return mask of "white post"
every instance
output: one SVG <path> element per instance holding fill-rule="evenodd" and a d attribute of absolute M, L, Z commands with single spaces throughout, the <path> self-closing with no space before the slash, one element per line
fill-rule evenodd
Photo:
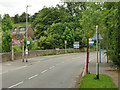
<path fill-rule="evenodd" d="M 24 35 L 21 36 L 23 36 L 22 41 L 22 53 L 23 63 L 24 61 Z"/>
<path fill-rule="evenodd" d="M 26 51 L 28 49 L 27 46 L 27 41 L 28 29 L 28 18 L 27 14 L 28 4 L 26 7 Z M 26 55 L 26 63 L 27 61 L 27 53 Z"/>
<path fill-rule="evenodd" d="M 12 37 L 12 62 L 14 59 L 14 52 L 13 41 L 13 35 Z"/>

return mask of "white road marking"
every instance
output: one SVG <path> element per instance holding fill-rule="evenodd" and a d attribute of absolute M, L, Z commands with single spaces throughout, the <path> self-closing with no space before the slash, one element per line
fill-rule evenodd
<path fill-rule="evenodd" d="M 6 64 L 4 65 L 8 65 L 8 66 L 13 64 Z"/>
<path fill-rule="evenodd" d="M 49 70 L 45 70 L 40 73 L 44 73 Z"/>
<path fill-rule="evenodd" d="M 12 88 L 19 85 L 23 83 L 23 81 L 22 81 L 18 83 L 7 88 Z"/>
<path fill-rule="evenodd" d="M 33 76 L 32 76 L 29 78 L 27 79 L 31 79 L 34 78 L 38 76 L 38 74 L 37 74 Z"/>
<path fill-rule="evenodd" d="M 51 69 L 55 67 L 56 66 L 53 66 L 48 69 Z"/>

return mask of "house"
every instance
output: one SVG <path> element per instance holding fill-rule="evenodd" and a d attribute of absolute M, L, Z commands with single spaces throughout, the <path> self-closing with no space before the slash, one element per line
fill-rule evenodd
<path fill-rule="evenodd" d="M 23 33 L 26 37 L 26 26 L 24 25 L 20 25 L 18 26 L 14 26 L 12 33 L 14 34 L 15 33 Z M 34 30 L 31 25 L 28 25 L 28 37 L 30 37 L 34 40 L 35 39 Z"/>

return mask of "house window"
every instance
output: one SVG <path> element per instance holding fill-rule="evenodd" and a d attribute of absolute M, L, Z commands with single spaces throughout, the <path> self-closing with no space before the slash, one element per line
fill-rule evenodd
<path fill-rule="evenodd" d="M 22 27 L 20 28 L 19 29 L 20 32 L 25 32 L 25 28 Z"/>

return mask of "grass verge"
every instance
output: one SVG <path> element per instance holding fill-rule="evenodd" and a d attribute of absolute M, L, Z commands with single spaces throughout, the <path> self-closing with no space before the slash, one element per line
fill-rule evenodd
<path fill-rule="evenodd" d="M 115 85 L 111 79 L 111 77 L 104 74 L 100 74 L 99 79 L 97 80 L 93 79 L 96 77 L 96 74 L 86 74 L 83 78 L 80 85 L 80 88 L 115 88 L 115 90 L 118 90 L 117 86 Z"/>

